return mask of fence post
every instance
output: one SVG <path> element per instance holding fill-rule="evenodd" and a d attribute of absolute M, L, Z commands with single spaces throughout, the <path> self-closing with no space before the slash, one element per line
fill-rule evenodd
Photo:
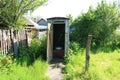
<path fill-rule="evenodd" d="M 28 47 L 28 36 L 27 29 L 25 29 L 25 33 L 26 41 L 26 47 Z"/>
<path fill-rule="evenodd" d="M 13 33 L 11 29 L 10 30 L 10 35 L 11 47 L 11 52 L 14 52 L 13 41 L 13 37 L 12 33 Z"/>
<path fill-rule="evenodd" d="M 86 48 L 86 60 L 85 67 L 85 71 L 87 71 L 89 67 L 90 54 L 90 44 L 91 46 L 92 35 L 88 35 L 88 38 Z"/>

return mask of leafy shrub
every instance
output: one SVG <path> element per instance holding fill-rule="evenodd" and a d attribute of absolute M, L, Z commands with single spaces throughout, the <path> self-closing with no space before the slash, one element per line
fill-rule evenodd
<path fill-rule="evenodd" d="M 3 55 L 0 54 L 0 74 L 11 71 L 11 67 L 13 62 L 12 57 L 13 59 L 13 56 L 9 56 Z"/>
<path fill-rule="evenodd" d="M 18 60 L 18 61 L 22 62 L 20 63 L 26 62 L 27 64 L 28 65 L 32 63 L 37 59 L 39 58 L 44 59 L 46 58 L 46 37 L 45 37 L 41 40 L 40 40 L 37 38 L 32 39 L 31 45 L 30 46 L 26 48 L 24 47 L 20 48 L 20 54 Z"/>
<path fill-rule="evenodd" d="M 64 61 L 66 62 L 64 63 L 68 63 L 71 59 L 72 56 L 75 55 L 80 54 L 80 55 L 84 53 L 85 50 L 84 49 L 80 47 L 79 43 L 75 42 L 71 42 L 70 45 L 70 49 L 69 49 L 67 54 L 64 56 L 66 57 Z"/>
<path fill-rule="evenodd" d="M 46 56 L 47 46 L 47 39 L 45 35 L 40 42 L 41 42 L 40 45 L 39 50 L 39 54 L 37 54 L 38 57 L 39 55 L 43 58 L 41 59 L 44 59 L 46 60 Z"/>
<path fill-rule="evenodd" d="M 116 31 L 111 35 L 110 36 L 108 39 L 109 43 L 107 44 L 112 47 L 111 48 L 114 50 L 117 48 L 120 48 L 120 32 Z"/>
<path fill-rule="evenodd" d="M 74 51 L 74 52 L 78 52 L 80 48 L 80 47 L 79 43 L 75 42 L 71 42 L 70 45 L 70 49 Z"/>
<path fill-rule="evenodd" d="M 93 35 L 93 39 L 91 40 L 96 44 L 94 45 L 98 46 L 102 44 L 106 41 L 107 38 L 108 40 L 109 42 L 110 40 L 109 41 L 108 36 L 109 38 L 112 33 L 113 35 L 113 33 L 120 24 L 119 25 L 120 21 L 120 16 L 118 19 L 117 15 L 118 17 L 120 14 L 120 12 L 118 8 L 116 3 L 110 4 L 109 5 L 106 1 L 102 0 L 102 2 L 97 4 L 99 5 L 95 8 L 97 9 L 92 9 L 94 8 L 90 7 L 87 13 L 83 13 L 79 16 L 73 21 L 72 26 L 76 26 L 75 29 L 75 30 L 70 36 L 72 41 L 77 41 L 82 47 L 86 47 L 87 37 L 89 35 Z"/>

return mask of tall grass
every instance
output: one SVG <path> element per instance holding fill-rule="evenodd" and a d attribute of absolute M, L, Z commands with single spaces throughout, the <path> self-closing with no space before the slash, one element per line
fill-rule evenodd
<path fill-rule="evenodd" d="M 24 47 L 20 49 L 20 53 L 18 57 L 15 59 L 14 60 L 12 56 L 0 55 L 0 80 L 49 80 L 49 78 L 45 75 L 46 71 L 48 68 L 48 63 L 43 60 L 44 55 L 46 58 L 45 53 L 46 49 L 45 51 L 46 46 L 45 43 L 45 37 L 44 39 L 40 41 L 41 40 L 34 38 L 36 39 L 33 39 L 31 44 L 30 46 L 26 48 Z"/>
<path fill-rule="evenodd" d="M 0 61 L 0 80 L 48 80 L 50 79 L 46 76 L 45 75 L 46 71 L 48 67 L 48 64 L 45 62 L 41 60 L 37 60 L 31 65 L 30 66 L 17 64 L 17 62 L 16 61 L 12 61 L 11 59 L 11 62 L 7 62 L 6 64 L 5 59 L 7 58 L 3 57 L 5 58 L 1 58 Z"/>
<path fill-rule="evenodd" d="M 108 53 L 102 52 L 102 51 L 95 54 L 91 53 L 90 56 L 91 56 L 90 59 L 90 66 L 88 71 L 86 73 L 85 70 L 85 51 L 79 51 L 77 55 L 76 52 L 74 55 L 74 50 L 72 54 L 73 55 L 68 56 L 68 58 L 66 60 L 67 63 L 65 69 L 64 67 L 64 71 L 65 75 L 64 80 L 119 80 L 120 78 L 120 50 L 115 50 L 114 52 L 110 52 Z"/>

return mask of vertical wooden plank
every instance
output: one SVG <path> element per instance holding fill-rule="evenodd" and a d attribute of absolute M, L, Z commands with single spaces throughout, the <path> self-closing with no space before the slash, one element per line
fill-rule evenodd
<path fill-rule="evenodd" d="M 6 33 L 6 42 L 5 40 L 6 44 L 6 55 L 7 53 L 7 37 L 8 39 L 7 33 L 7 29 L 5 33 Z"/>
<path fill-rule="evenodd" d="M 5 35 L 4 39 L 5 37 L 4 41 L 5 39 L 4 45 L 5 43 L 5 55 L 7 52 L 7 31 L 6 29 L 4 35 L 5 33 Z"/>
<path fill-rule="evenodd" d="M 22 47 L 22 41 L 23 37 L 21 36 L 22 34 L 23 36 L 22 31 L 21 29 L 20 34 L 20 43 Z"/>
<path fill-rule="evenodd" d="M 20 35 L 21 39 L 21 46 L 23 46 L 23 43 L 24 33 L 21 29 Z M 22 36 L 21 37 L 21 35 L 22 35 Z"/>
<path fill-rule="evenodd" d="M 1 28 L 0 30 L 0 55 L 1 53 Z"/>
<path fill-rule="evenodd" d="M 19 39 L 19 44 L 20 48 L 22 46 L 21 39 L 22 41 L 21 36 L 21 31 L 20 29 L 18 33 Z"/>
<path fill-rule="evenodd" d="M 49 51 L 48 53 L 49 49 L 49 45 L 48 47 L 49 43 L 49 28 L 47 31 L 47 53 L 46 58 L 49 63 Z"/>
<path fill-rule="evenodd" d="M 6 34 L 5 36 L 5 30 L 3 30 L 3 54 L 5 54 L 5 38 Z"/>
<path fill-rule="evenodd" d="M 10 30 L 10 35 L 11 47 L 11 53 L 12 53 L 14 49 L 13 48 L 13 32 L 14 31 Z"/>
<path fill-rule="evenodd" d="M 24 45 L 26 48 L 26 42 L 27 44 L 26 37 L 26 31 L 24 29 Z"/>
<path fill-rule="evenodd" d="M 6 30 L 4 30 L 4 54 L 6 54 L 6 38 L 7 40 Z"/>
<path fill-rule="evenodd" d="M 51 42 L 52 38 L 51 40 L 51 31 L 50 33 L 51 24 L 48 24 L 47 39 L 47 60 L 49 63 L 52 59 L 53 56 L 52 53 L 53 55 L 51 46 L 52 45 Z"/>
<path fill-rule="evenodd" d="M 18 31 L 14 30 L 13 42 L 13 46 L 15 57 L 18 57 L 18 50 L 17 37 L 17 32 Z"/>
<path fill-rule="evenodd" d="M 8 40 L 8 48 L 10 54 L 11 51 L 11 45 L 10 34 L 10 30 L 8 30 L 8 37 L 9 35 Z"/>
<path fill-rule="evenodd" d="M 25 30 L 25 34 L 26 42 L 26 47 L 28 47 L 28 37 L 27 30 Z"/>
<path fill-rule="evenodd" d="M 22 33 L 21 35 L 22 31 L 20 29 L 19 34 L 20 43 L 19 43 L 21 47 L 22 45 L 22 35 L 21 37 Z"/>
<path fill-rule="evenodd" d="M 2 55 L 2 30 L 0 28 L 0 52 Z"/>
<path fill-rule="evenodd" d="M 30 30 L 31 29 L 27 29 L 27 35 L 28 43 L 28 47 L 30 45 L 32 36 L 31 37 L 32 34 Z"/>
<path fill-rule="evenodd" d="M 3 45 L 4 47 L 3 42 L 3 29 L 2 32 L 2 40 L 1 43 L 2 41 L 1 47 L 2 53 L 3 55 Z"/>
<path fill-rule="evenodd" d="M 7 47 L 6 45 L 7 53 L 9 52 L 9 47 L 8 43 L 9 39 L 9 33 L 7 29 L 7 38 L 6 43 Z"/>
<path fill-rule="evenodd" d="M 8 48 L 10 53 L 11 53 L 11 41 L 10 37 L 11 33 L 10 35 L 10 30 L 8 30 L 9 34 L 9 39 L 8 37 L 9 41 L 8 39 L 8 46 L 9 44 Z"/>
<path fill-rule="evenodd" d="M 50 29 L 50 35 L 51 45 L 50 43 L 52 57 L 53 59 L 53 24 L 49 25 L 51 26 Z"/>
<path fill-rule="evenodd" d="M 18 44 L 20 47 L 20 29 L 18 32 Z"/>
<path fill-rule="evenodd" d="M 65 23 L 65 49 L 64 53 L 66 54 L 63 55 L 66 55 L 69 49 L 69 20 L 66 20 Z"/>

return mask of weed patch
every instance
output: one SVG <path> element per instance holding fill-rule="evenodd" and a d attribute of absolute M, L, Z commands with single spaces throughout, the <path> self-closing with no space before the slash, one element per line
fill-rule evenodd
<path fill-rule="evenodd" d="M 104 53 L 106 52 L 101 52 L 94 54 L 91 53 L 90 56 L 90 66 L 88 71 L 86 73 L 85 70 L 85 52 L 83 53 L 79 52 L 76 54 L 74 54 L 68 57 L 67 59 L 67 63 L 65 68 L 64 69 L 64 73 L 65 75 L 64 80 L 119 80 L 120 76 L 120 72 L 119 67 L 120 69 L 120 63 L 119 65 L 120 61 L 119 62 L 120 55 L 119 50 L 115 50 L 114 52 Z"/>

